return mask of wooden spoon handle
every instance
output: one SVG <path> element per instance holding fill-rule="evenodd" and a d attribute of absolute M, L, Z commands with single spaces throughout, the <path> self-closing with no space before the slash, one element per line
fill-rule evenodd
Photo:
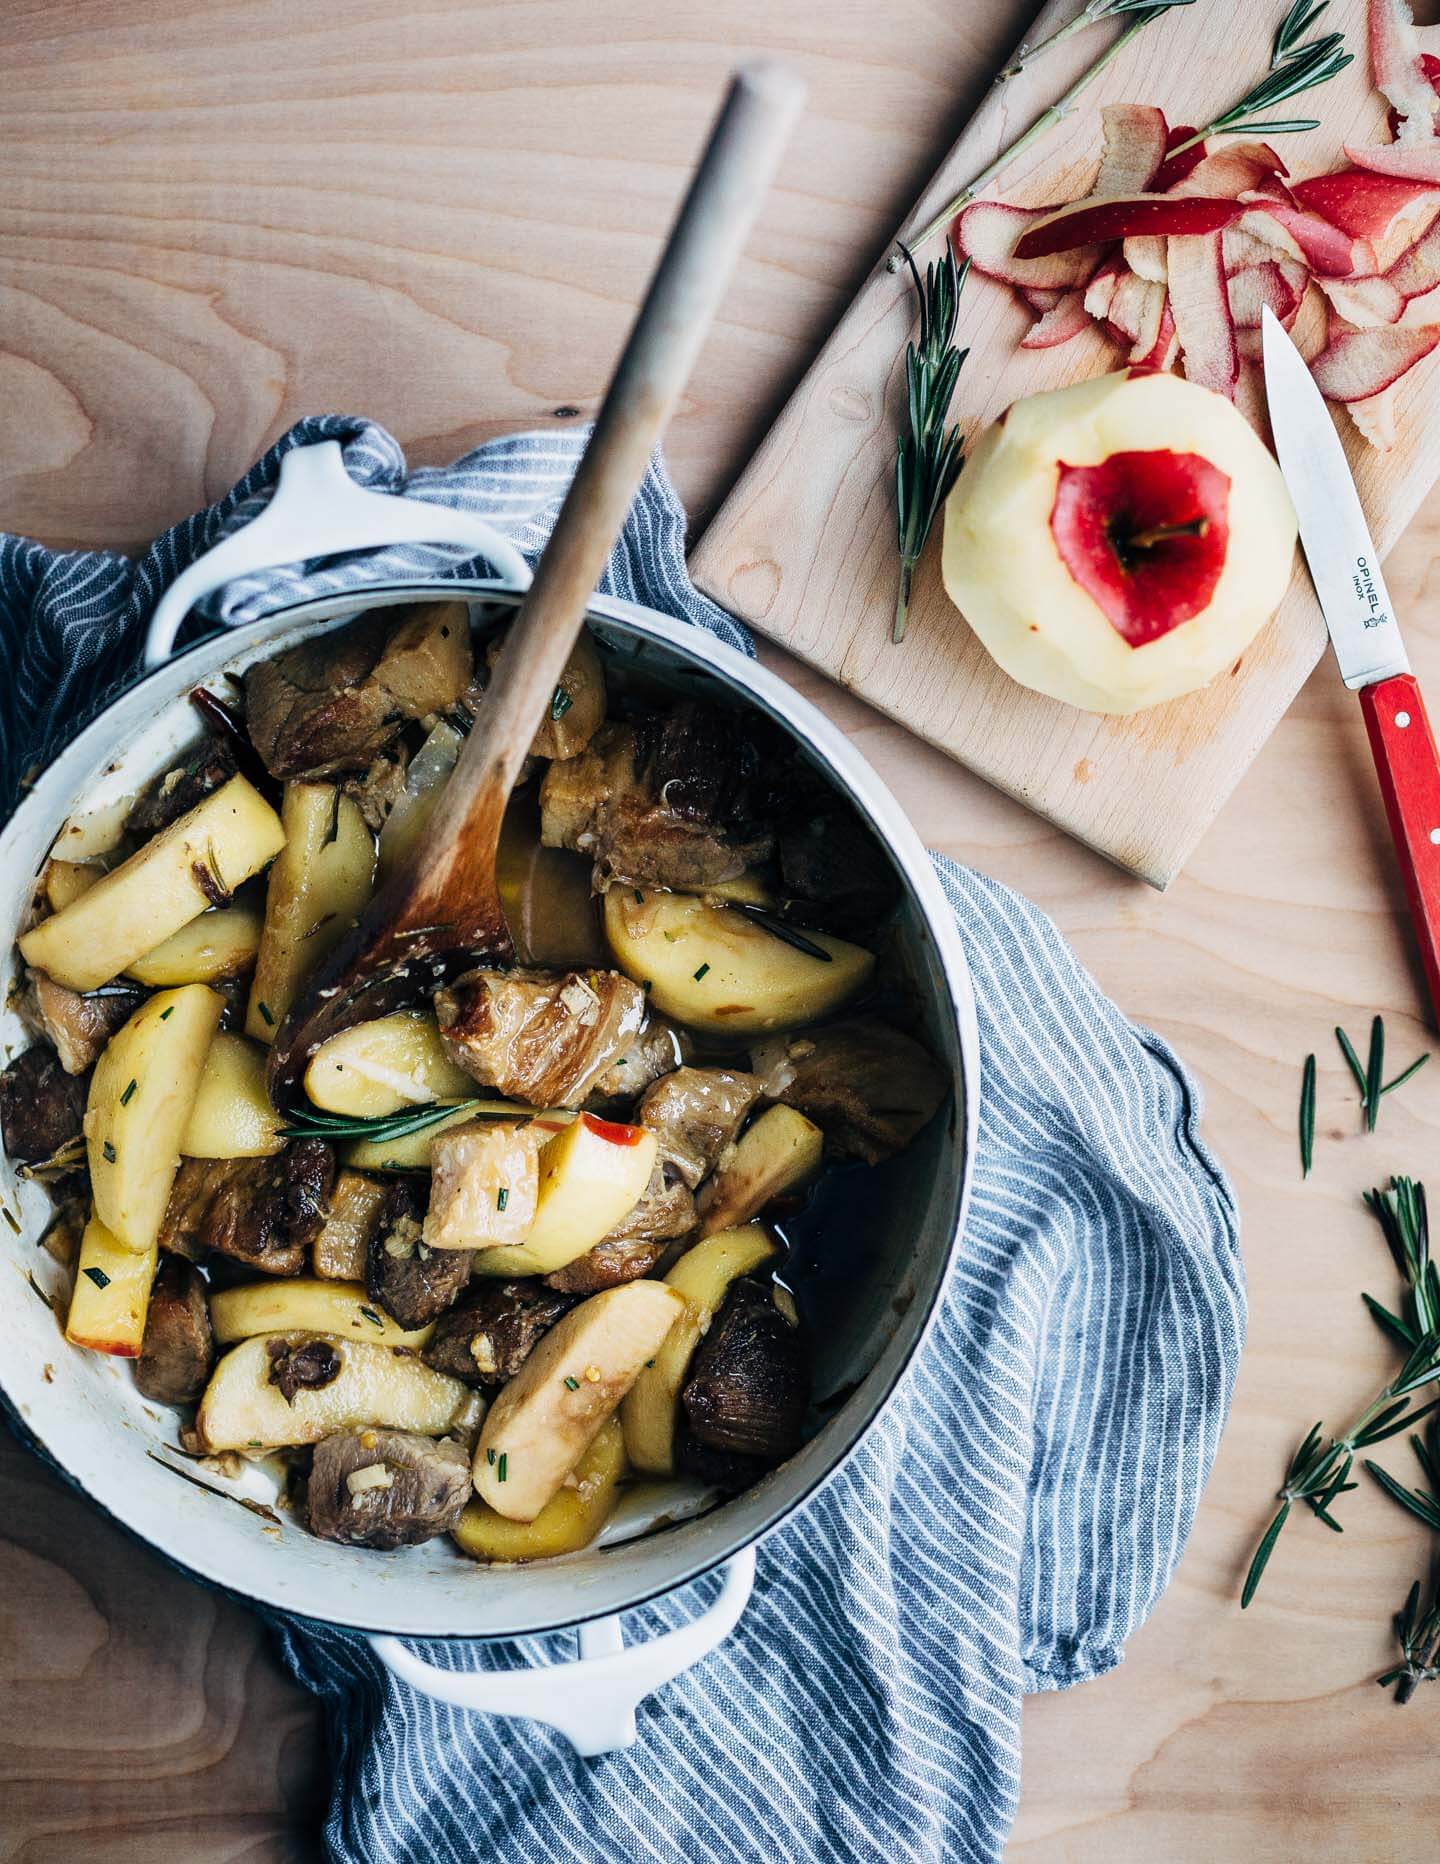
<path fill-rule="evenodd" d="M 460 758 L 414 856 L 414 872 L 425 880 L 412 890 L 411 923 L 423 923 L 431 905 L 449 897 L 469 866 L 492 854 L 502 813 L 535 732 L 545 716 L 586 610 L 658 441 L 684 387 L 759 210 L 804 97 L 804 85 L 778 64 L 760 63 L 741 69 L 733 79 L 599 413 L 596 425 Z"/>

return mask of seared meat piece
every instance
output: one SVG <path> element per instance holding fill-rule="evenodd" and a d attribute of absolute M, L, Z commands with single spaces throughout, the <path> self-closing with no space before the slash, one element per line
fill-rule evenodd
<path fill-rule="evenodd" d="M 148 839 L 175 821 L 236 774 L 238 766 L 234 748 L 222 738 L 206 737 L 193 747 L 182 762 L 157 776 L 139 793 L 126 818 L 125 832 L 140 839 Z"/>
<path fill-rule="evenodd" d="M 402 746 L 397 746 L 372 762 L 362 775 L 346 779 L 342 786 L 344 793 L 356 802 L 367 826 L 377 834 L 384 825 L 397 799 L 405 791 L 408 757 Z"/>
<path fill-rule="evenodd" d="M 591 1110 L 605 1108 L 615 1101 L 633 1102 L 653 1082 L 680 1066 L 693 1046 L 688 1036 L 657 1014 L 652 1014 L 643 1031 L 595 1082 L 590 1098 Z"/>
<path fill-rule="evenodd" d="M 336 1177 L 324 1223 L 312 1242 L 312 1270 L 317 1278 L 358 1282 L 364 1282 L 370 1240 L 379 1224 L 389 1187 L 378 1179 L 344 1167 Z"/>
<path fill-rule="evenodd" d="M 426 1325 L 452 1306 L 470 1279 L 472 1252 L 461 1249 L 432 1250 L 421 1240 L 425 1205 L 425 1189 L 410 1179 L 398 1179 L 389 1187 L 380 1218 L 369 1244 L 365 1279 L 367 1291 L 402 1327 L 417 1328 Z"/>
<path fill-rule="evenodd" d="M 892 865 L 876 838 L 850 804 L 827 792 L 813 810 L 783 827 L 778 843 L 782 890 L 789 903 L 787 915 L 803 925 L 873 938 L 875 928 L 893 909 L 901 892 Z"/>
<path fill-rule="evenodd" d="M 722 711 L 685 700 L 668 711 L 630 725 L 606 724 L 584 755 L 551 765 L 541 789 L 542 838 L 546 845 L 570 848 L 592 856 L 597 891 L 614 881 L 697 892 L 733 879 L 772 853 L 775 839 L 770 824 L 760 819 L 760 751 L 740 720 Z"/>
<path fill-rule="evenodd" d="M 321 1337 L 296 1339 L 292 1336 L 271 1338 L 266 1342 L 270 1363 L 269 1382 L 277 1386 L 288 1404 L 293 1404 L 298 1391 L 323 1389 L 338 1377 L 342 1368 L 342 1357 L 332 1342 Z"/>
<path fill-rule="evenodd" d="M 774 1465 L 760 1457 L 736 1454 L 709 1447 L 696 1437 L 682 1417 L 677 1428 L 675 1440 L 675 1461 L 677 1473 L 688 1476 L 726 1495 L 739 1494 L 757 1482 Z"/>
<path fill-rule="evenodd" d="M 934 1114 L 949 1084 L 937 1061 L 917 1042 L 873 1017 L 857 1017 L 762 1043 L 751 1052 L 752 1064 L 763 1079 L 764 1096 L 795 1107 L 824 1131 L 828 1146 L 837 1153 L 875 1163 L 904 1148 Z"/>
<path fill-rule="evenodd" d="M 450 1530 L 457 1524 L 471 1494 L 470 1456 L 463 1446 L 449 1438 L 437 1441 L 409 1432 L 371 1428 L 335 1433 L 316 1445 L 308 1484 L 307 1517 L 310 1529 L 318 1538 L 382 1550 L 418 1544 Z"/>
<path fill-rule="evenodd" d="M 93 993 L 82 995 L 60 985 L 43 972 L 30 971 L 27 986 L 17 1006 L 26 1023 L 53 1045 L 66 1074 L 82 1075 L 90 1069 L 113 1034 L 127 1021 L 148 994 L 142 987 L 119 980 Z"/>
<path fill-rule="evenodd" d="M 478 1279 L 461 1302 L 441 1317 L 421 1356 L 427 1365 L 473 1386 L 500 1386 L 510 1381 L 539 1339 L 574 1303 L 570 1296 L 553 1291 L 538 1279 L 488 1280 Z"/>
<path fill-rule="evenodd" d="M 162 1249 L 193 1257 L 197 1251 L 214 1250 L 268 1275 L 293 1276 L 303 1272 L 309 1247 L 323 1226 L 336 1171 L 333 1149 L 319 1138 L 290 1142 L 272 1157 L 222 1160 L 184 1159 L 176 1176 L 159 1238 Z"/>
<path fill-rule="evenodd" d="M 534 1106 L 579 1107 L 605 1070 L 624 1052 L 644 1025 L 645 996 L 639 985 L 618 972 L 602 970 L 557 974 L 521 969 L 507 971 L 480 969 L 466 973 L 433 997 L 444 1045 L 454 1061 L 486 1086 Z"/>
<path fill-rule="evenodd" d="M 759 1076 L 726 1068 L 682 1067 L 658 1080 L 642 1097 L 636 1120 L 657 1134 L 661 1158 L 692 1192 L 715 1166 L 726 1147 L 732 1143 L 761 1090 Z"/>
<path fill-rule="evenodd" d="M 259 663 L 246 676 L 246 714 L 250 737 L 271 774 L 279 780 L 367 770 L 379 754 L 394 743 L 406 723 L 456 704 L 472 676 L 472 659 L 467 610 L 463 603 L 437 600 L 392 611 L 372 611 L 341 631 L 313 638 L 277 658 Z"/>
<path fill-rule="evenodd" d="M 518 1123 L 480 1119 L 446 1130 L 433 1141 L 430 1196 L 422 1238 L 429 1247 L 442 1250 L 472 1250 L 522 1243 L 534 1220 L 537 1206 L 539 1133 Z"/>
<path fill-rule="evenodd" d="M 697 1442 L 713 1450 L 775 1463 L 792 1454 L 801 1444 L 811 1385 L 807 1357 L 799 1334 L 778 1311 L 768 1287 L 754 1280 L 741 1280 L 734 1285 L 696 1353 L 680 1398 L 686 1421 Z"/>
<path fill-rule="evenodd" d="M 141 1351 L 134 1368 L 136 1386 L 144 1396 L 166 1405 L 181 1405 L 198 1400 L 214 1366 L 215 1346 L 203 1278 L 192 1263 L 176 1255 L 162 1257 L 147 1313 Z"/>
<path fill-rule="evenodd" d="M 0 1136 L 7 1156 L 26 1163 L 39 1163 L 52 1157 L 64 1144 L 81 1136 L 87 1089 L 85 1080 L 65 1072 L 53 1047 L 38 1043 L 22 1052 L 0 1074 Z"/>

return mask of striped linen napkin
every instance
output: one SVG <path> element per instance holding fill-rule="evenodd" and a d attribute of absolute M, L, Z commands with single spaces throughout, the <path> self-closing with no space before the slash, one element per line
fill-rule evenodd
<path fill-rule="evenodd" d="M 546 1726 L 478 1717 L 416 1695 L 382 1670 L 359 1637 L 277 1619 L 284 1660 L 325 1703 L 336 1781 L 325 1836 L 331 1857 L 360 1864 L 405 1860 L 703 1861 L 707 1864 L 943 1864 L 1000 1859 L 1018 1799 L 1022 1695 L 1081 1683 L 1113 1667 L 1174 1571 L 1219 1440 L 1242 1345 L 1245 1306 L 1233 1194 L 1198 1133 L 1198 1089 L 1166 1045 L 1110 1005 L 1041 912 L 995 883 L 937 857 L 973 972 L 984 1062 L 972 1211 L 934 1332 L 886 1411 L 839 1476 L 762 1544 L 755 1597 L 728 1642 L 641 1707 L 635 1747 L 582 1761 Z M 398 443 L 375 425 L 335 415 L 300 422 L 217 504 L 166 533 L 140 560 L 51 550 L 0 535 L 0 644 L 11 675 L 0 698 L 0 765 L 9 795 L 25 769 L 48 758 L 134 670 L 141 630 L 160 593 L 188 562 L 260 508 L 288 447 L 336 437 L 358 482 L 486 513 L 530 555 L 539 550 L 585 441 L 581 433 L 526 433 L 491 443 L 446 469 L 408 471 Z M 691 587 L 684 566 L 684 512 L 657 461 L 615 550 L 602 589 L 677 614 L 751 652 L 744 630 Z M 212 619 L 236 626 L 282 602 L 404 574 L 473 571 L 454 549 L 410 547 L 245 578 L 211 600 Z M 429 1661 L 466 1670 L 573 1658 L 570 1636 L 415 1646 Z M 626 1616 L 632 1641 L 683 1624 L 715 1591 L 711 1578 Z"/>

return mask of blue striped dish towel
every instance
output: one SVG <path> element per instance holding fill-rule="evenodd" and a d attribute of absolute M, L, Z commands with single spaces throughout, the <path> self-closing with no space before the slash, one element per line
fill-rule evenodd
<path fill-rule="evenodd" d="M 841 1474 L 761 1546 L 755 1598 L 728 1642 L 641 1707 L 637 1746 L 585 1761 L 544 1725 L 478 1718 L 418 1696 L 381 1670 L 360 1638 L 290 1622 L 277 1626 L 286 1663 L 325 1703 L 336 1778 L 325 1842 L 336 1860 L 697 1861 L 714 1864 L 954 1864 L 1000 1858 L 1019 1798 L 1022 1696 L 1079 1683 L 1109 1670 L 1166 1585 L 1181 1552 L 1223 1427 L 1244 1333 L 1244 1297 L 1233 1195 L 1198 1133 L 1198 1090 L 1170 1049 L 1109 1004 L 1042 913 L 995 882 L 937 858 L 973 971 L 984 1063 L 972 1210 L 934 1332 L 893 1401 Z M 134 669 L 141 629 L 159 594 L 188 562 L 261 507 L 288 447 L 337 437 L 357 481 L 487 513 L 529 554 L 539 550 L 584 442 L 578 433 L 523 434 L 489 444 L 447 469 L 408 472 L 397 442 L 372 424 L 337 416 L 301 422 L 220 503 L 168 532 L 140 559 L 49 551 L 25 539 L 0 537 L 0 639 L 11 676 L 0 699 L 0 753 L 8 785 L 51 754 Z M 684 567 L 684 513 L 657 461 L 612 557 L 603 588 L 684 617 L 748 651 L 744 630 L 692 588 Z M 237 626 L 283 601 L 410 572 L 472 571 L 455 550 L 412 547 L 250 577 L 212 599 L 212 619 Z M 570 1637 L 419 1647 L 433 1663 L 487 1668 L 573 1657 Z M 632 1640 L 684 1623 L 715 1590 L 710 1579 L 626 1616 Z"/>

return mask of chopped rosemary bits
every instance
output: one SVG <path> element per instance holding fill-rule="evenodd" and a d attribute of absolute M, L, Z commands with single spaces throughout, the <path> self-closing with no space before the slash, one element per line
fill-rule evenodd
<path fill-rule="evenodd" d="M 170 1016 L 174 1013 L 174 1007 L 173 1003 L 161 1012 L 159 1020 L 168 1020 Z"/>
<path fill-rule="evenodd" d="M 563 1382 L 566 1388 L 572 1392 L 578 1390 L 579 1386 L 579 1381 L 572 1376 L 567 1375 Z"/>
<path fill-rule="evenodd" d="M 120 1096 L 120 1106 L 126 1106 L 137 1091 L 138 1083 L 136 1079 L 132 1078 Z"/>
<path fill-rule="evenodd" d="M 109 1285 L 111 1279 L 104 1271 L 97 1267 L 93 1266 L 87 1268 L 82 1272 L 101 1291 Z"/>
<path fill-rule="evenodd" d="M 496 1459 L 496 1453 L 493 1446 L 488 1448 L 486 1453 L 487 1457 L 487 1464 L 494 1466 Z"/>
<path fill-rule="evenodd" d="M 117 1154 L 113 1144 L 107 1140 L 102 1144 L 102 1153 L 106 1162 L 115 1163 L 117 1159 Z"/>
<path fill-rule="evenodd" d="M 639 905 L 643 905 L 645 900 L 645 894 L 640 890 L 635 888 L 634 893 L 635 902 Z"/>
<path fill-rule="evenodd" d="M 501 1453 L 498 1459 L 497 1468 L 497 1481 L 502 1483 L 507 1480 L 508 1453 Z"/>
<path fill-rule="evenodd" d="M 701 981 L 711 969 L 710 963 L 706 962 L 701 964 L 694 974 L 694 981 Z"/>
<path fill-rule="evenodd" d="M 1313 1053 L 1307 1056 L 1303 1069 L 1299 1111 L 1299 1138 L 1303 1177 L 1308 1177 L 1312 1168 L 1316 1112 L 1316 1058 Z"/>
<path fill-rule="evenodd" d="M 550 716 L 552 720 L 557 721 L 565 715 L 573 704 L 573 699 L 563 686 L 557 686 L 554 693 L 550 710 Z"/>
<path fill-rule="evenodd" d="M 385 1324 L 382 1318 L 369 1306 L 361 1306 L 359 1310 L 361 1316 L 376 1327 L 383 1330 Z"/>
<path fill-rule="evenodd" d="M 509 1192 L 507 1187 L 501 1187 L 496 1194 L 496 1201 L 497 1209 L 502 1212 L 506 1209 L 508 1202 Z"/>
<path fill-rule="evenodd" d="M 269 1007 L 264 1001 L 260 1000 L 256 1005 L 259 1015 L 267 1025 L 274 1026 L 275 1018 Z"/>

